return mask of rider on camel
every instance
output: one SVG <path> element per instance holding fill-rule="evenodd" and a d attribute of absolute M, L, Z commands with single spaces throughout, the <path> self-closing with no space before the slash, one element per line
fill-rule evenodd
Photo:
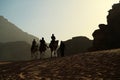
<path fill-rule="evenodd" d="M 32 47 L 33 49 L 36 45 L 37 44 L 35 39 L 33 39 L 32 43 Z"/>
<path fill-rule="evenodd" d="M 52 33 L 51 40 L 52 38 L 51 43 L 54 43 L 56 38 L 55 38 L 54 34 L 53 35 Z"/>
<path fill-rule="evenodd" d="M 40 40 L 40 44 L 42 45 L 46 45 L 46 43 L 43 37 L 42 36 L 42 40 Z"/>
<path fill-rule="evenodd" d="M 43 49 L 41 50 L 45 51 L 47 46 L 45 41 L 43 37 L 42 38 L 40 41 L 40 48 L 38 49 Z"/>

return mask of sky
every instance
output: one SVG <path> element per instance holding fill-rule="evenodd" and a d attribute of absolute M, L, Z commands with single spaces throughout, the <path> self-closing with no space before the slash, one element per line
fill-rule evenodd
<path fill-rule="evenodd" d="M 73 38 L 71 37 L 81 36 L 85 36 L 89 38 L 89 39 L 93 39 L 92 34 L 94 31 L 94 30 L 98 29 L 98 25 L 102 23 L 105 24 L 107 24 L 106 19 L 107 14 L 108 16 L 108 10 L 111 9 L 112 5 L 119 2 L 119 0 L 0 0 L 0 16 L 3 16 L 11 22 L 17 26 L 24 31 L 28 33 L 38 37 L 40 40 L 43 36 L 48 43 L 51 39 L 51 35 L 53 34 L 55 35 L 57 40 L 63 40 L 63 41 Z"/>

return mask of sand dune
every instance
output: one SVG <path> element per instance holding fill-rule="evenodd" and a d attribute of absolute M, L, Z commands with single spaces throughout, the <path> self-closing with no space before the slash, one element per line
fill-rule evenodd
<path fill-rule="evenodd" d="M 109 50 L 101 51 L 91 52 L 69 56 L 61 58 L 56 58 L 40 60 L 21 61 L 20 61 L 7 64 L 0 65 L 0 80 L 119 80 L 120 78 L 120 49 L 115 49 L 113 50 Z"/>

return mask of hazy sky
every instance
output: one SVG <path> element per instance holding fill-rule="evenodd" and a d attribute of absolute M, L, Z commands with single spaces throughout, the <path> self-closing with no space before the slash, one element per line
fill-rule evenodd
<path fill-rule="evenodd" d="M 58 40 L 65 40 L 70 39 L 75 36 L 86 36 L 91 39 L 92 39 L 92 33 L 93 33 L 95 29 L 97 29 L 99 24 L 101 23 L 105 23 L 106 25 L 106 17 L 108 13 L 107 11 L 110 9 L 111 9 L 112 4 L 117 3 L 120 1 L 118 0 L 0 0 L 0 15 L 3 16 L 16 25 L 21 29 L 26 32 L 34 35 L 40 38 L 44 36 L 45 40 L 50 41 L 50 37 L 53 32 Z"/>

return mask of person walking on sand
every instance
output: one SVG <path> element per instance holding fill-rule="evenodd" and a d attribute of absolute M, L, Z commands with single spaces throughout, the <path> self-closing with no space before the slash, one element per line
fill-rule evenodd
<path fill-rule="evenodd" d="M 61 57 L 64 57 L 65 45 L 63 41 L 61 41 L 60 46 L 60 53 Z"/>

